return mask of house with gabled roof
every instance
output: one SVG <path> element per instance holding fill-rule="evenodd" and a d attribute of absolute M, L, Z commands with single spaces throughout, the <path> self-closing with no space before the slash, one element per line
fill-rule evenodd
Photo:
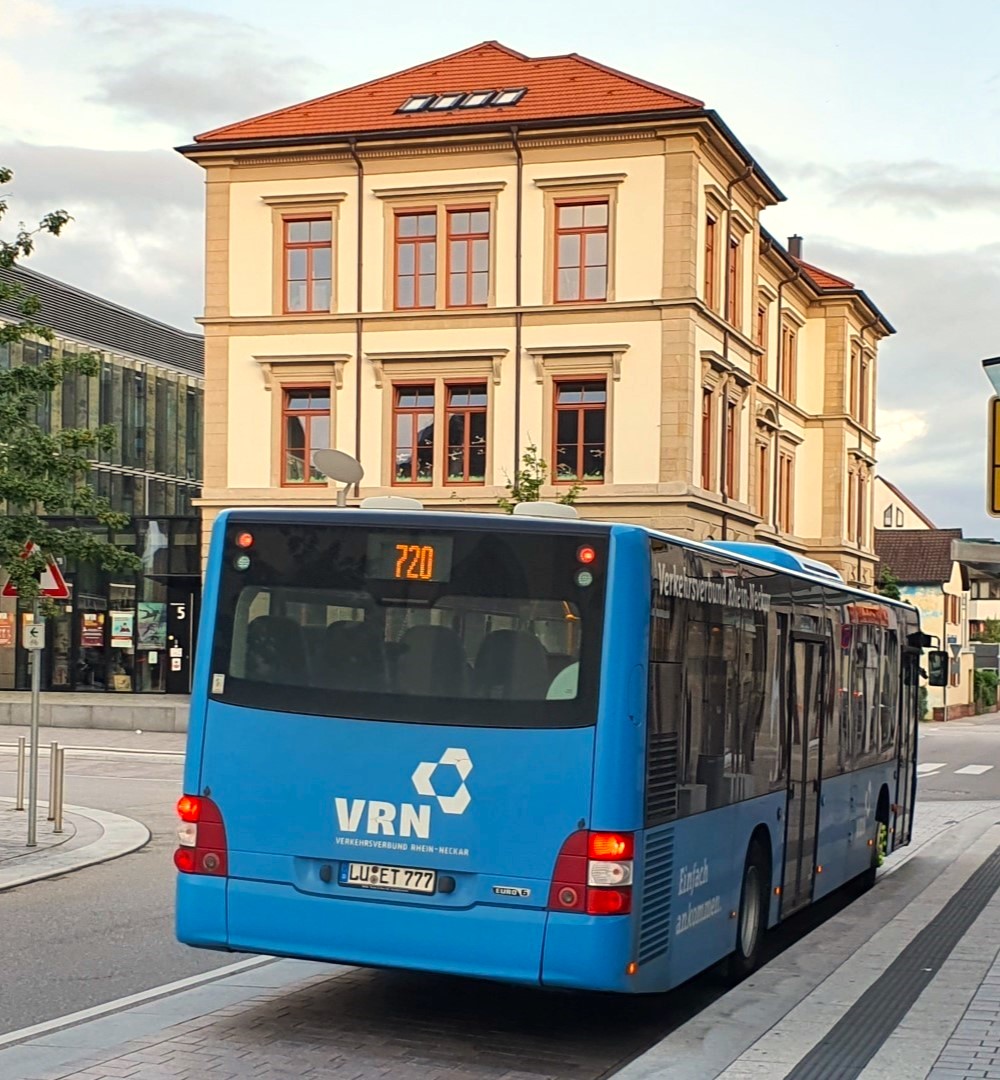
<path fill-rule="evenodd" d="M 584 516 L 636 521 L 692 537 L 772 541 L 834 565 L 849 582 L 872 586 L 875 563 L 871 514 L 877 350 L 892 328 L 868 295 L 851 281 L 805 261 L 800 237 L 783 246 L 761 226 L 761 213 L 785 196 L 717 113 L 699 99 L 575 54 L 531 58 L 492 40 L 363 84 L 202 133 L 180 151 L 204 170 L 206 183 L 206 343 L 205 526 L 226 505 L 309 505 L 330 502 L 332 492 L 312 461 L 316 450 L 330 445 L 359 457 L 366 474 L 353 495 L 415 494 L 428 506 L 492 511 L 530 446 L 548 463 L 547 499 L 578 488 Z"/>
<path fill-rule="evenodd" d="M 962 529 L 923 528 L 875 530 L 875 545 L 882 569 L 888 570 L 899 582 L 900 598 L 916 606 L 920 613 L 922 631 L 936 639 L 933 647 L 949 651 L 950 676 L 948 690 L 938 687 L 928 687 L 928 702 L 935 719 L 945 719 L 943 705 L 948 704 L 948 718 L 955 719 L 974 713 L 973 656 L 969 646 L 969 624 L 970 572 L 960 557 Z M 952 644 L 959 648 L 957 657 L 953 655 Z"/>

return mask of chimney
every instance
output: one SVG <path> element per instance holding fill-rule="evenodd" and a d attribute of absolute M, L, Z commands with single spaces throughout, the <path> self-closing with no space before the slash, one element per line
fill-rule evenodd
<path fill-rule="evenodd" d="M 788 238 L 788 252 L 791 257 L 797 260 L 802 260 L 802 252 L 803 238 L 796 234 Z"/>

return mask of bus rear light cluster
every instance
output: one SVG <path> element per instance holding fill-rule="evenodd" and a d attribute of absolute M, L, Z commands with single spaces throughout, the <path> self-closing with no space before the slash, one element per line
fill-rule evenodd
<path fill-rule="evenodd" d="M 594 915 L 622 915 L 631 912 L 634 856 L 634 837 L 631 833 L 579 831 L 571 835 L 564 843 L 557 858 L 549 895 L 549 910 L 572 912 Z"/>
<path fill-rule="evenodd" d="M 177 811 L 181 820 L 177 832 L 179 846 L 174 855 L 174 862 L 177 869 L 183 873 L 222 876 L 227 875 L 227 841 L 224 823 L 218 806 L 209 798 L 198 796 L 183 795 L 178 802 Z"/>

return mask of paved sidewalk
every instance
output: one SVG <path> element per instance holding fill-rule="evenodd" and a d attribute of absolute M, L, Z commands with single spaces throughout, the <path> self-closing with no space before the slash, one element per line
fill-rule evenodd
<path fill-rule="evenodd" d="M 184 736 L 172 733 L 155 733 L 141 736 L 133 732 L 114 732 L 42 728 L 39 761 L 39 796 L 35 848 L 27 848 L 27 809 L 18 811 L 14 798 L 0 797 L 0 891 L 67 873 L 126 855 L 144 846 L 150 838 L 148 828 L 131 818 L 99 809 L 64 804 L 63 831 L 55 834 L 53 821 L 48 820 L 48 803 L 50 743 L 57 742 L 70 752 L 69 761 L 77 762 L 98 757 L 102 748 L 110 749 L 129 766 L 134 754 L 137 760 L 149 760 L 146 753 L 174 764 L 180 763 Z M 0 768 L 13 775 L 18 735 L 27 733 L 27 729 L 0 728 Z"/>

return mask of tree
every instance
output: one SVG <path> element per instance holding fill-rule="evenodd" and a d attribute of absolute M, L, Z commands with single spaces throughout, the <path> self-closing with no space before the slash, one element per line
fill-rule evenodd
<path fill-rule="evenodd" d="M 982 643 L 1000 643 L 1000 619 L 987 619 L 983 629 L 973 636 L 973 640 Z"/>
<path fill-rule="evenodd" d="M 529 444 L 523 453 L 521 467 L 513 481 L 509 477 L 506 486 L 508 495 L 499 497 L 497 501 L 499 506 L 505 513 L 512 514 L 516 503 L 540 501 L 540 490 L 548 480 L 548 465 L 540 456 L 537 447 L 533 444 Z M 563 504 L 571 505 L 575 503 L 584 489 L 579 483 L 573 483 L 556 501 Z"/>
<path fill-rule="evenodd" d="M 142 565 L 137 557 L 80 526 L 57 524 L 51 517 L 90 518 L 117 530 L 128 525 L 128 516 L 113 511 L 108 501 L 98 495 L 87 481 L 93 455 L 114 445 L 115 431 L 109 424 L 96 429 L 64 428 L 48 435 L 35 420 L 48 397 L 68 376 L 95 376 L 99 370 L 99 357 L 89 353 L 50 352 L 35 363 L 11 364 L 0 369 L 0 507 L 7 513 L 0 513 L 0 566 L 8 573 L 20 596 L 31 601 L 38 595 L 38 578 L 49 557 L 70 557 L 111 570 L 137 569 Z M 51 344 L 55 334 L 37 320 L 41 304 L 16 283 L 0 279 L 0 300 L 16 308 L 17 320 L 0 324 L 0 351 L 9 351 L 13 344 L 29 340 Z M 39 234 L 58 236 L 71 217 L 62 209 L 45 215 L 34 229 L 20 223 L 12 241 L 0 240 L 0 270 L 11 270 L 19 259 L 30 257 Z M 10 184 L 14 176 L 11 170 L 0 166 L 0 189 Z M 8 195 L 0 190 L 0 223 L 8 211 Z M 20 556 L 30 540 L 38 546 L 38 553 L 25 559 Z"/>
<path fill-rule="evenodd" d="M 879 590 L 880 594 L 889 598 L 897 600 L 901 599 L 900 584 L 899 580 L 888 566 L 882 566 L 879 582 Z"/>

